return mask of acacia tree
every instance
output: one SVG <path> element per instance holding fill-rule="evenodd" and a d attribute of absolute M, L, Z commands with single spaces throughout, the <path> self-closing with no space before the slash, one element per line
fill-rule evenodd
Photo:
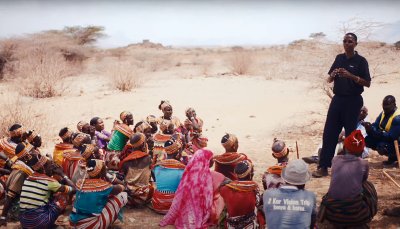
<path fill-rule="evenodd" d="M 100 38 L 105 36 L 104 30 L 105 28 L 101 26 L 88 26 L 84 27 L 80 26 L 72 26 L 70 27 L 65 27 L 62 32 L 71 37 L 76 41 L 78 45 L 82 45 L 91 44 L 95 42 Z"/>

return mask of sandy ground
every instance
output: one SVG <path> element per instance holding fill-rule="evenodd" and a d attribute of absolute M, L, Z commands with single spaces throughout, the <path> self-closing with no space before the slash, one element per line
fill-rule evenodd
<path fill-rule="evenodd" d="M 135 123 L 150 114 L 161 115 L 158 106 L 161 100 L 169 100 L 173 107 L 175 115 L 184 121 L 184 110 L 189 106 L 195 108 L 199 117 L 205 121 L 204 133 L 209 139 L 209 148 L 216 154 L 222 153 L 223 149 L 219 142 L 224 133 L 237 134 L 239 141 L 239 151 L 247 154 L 255 164 L 255 180 L 261 184 L 261 175 L 268 166 L 276 163 L 271 155 L 270 148 L 273 138 L 277 137 L 284 140 L 294 149 L 297 140 L 301 157 L 313 154 L 320 142 L 328 104 L 327 97 L 319 87 L 315 87 L 315 83 L 322 83 L 319 77 L 295 78 L 266 77 L 262 75 L 248 76 L 222 76 L 218 74 L 205 76 L 198 73 L 198 69 L 187 67 L 184 73 L 173 71 L 155 73 L 143 79 L 141 86 L 130 92 L 121 92 L 111 89 L 107 78 L 101 74 L 89 73 L 67 79 L 72 86 L 63 96 L 45 99 L 33 99 L 25 98 L 31 106 L 47 114 L 45 118 L 48 131 L 53 133 L 44 148 L 43 152 L 52 152 L 52 148 L 57 141 L 57 132 L 65 125 L 75 129 L 77 121 L 84 120 L 88 121 L 95 116 L 102 117 L 106 123 L 106 128 L 110 129 L 113 120 L 118 119 L 120 111 L 129 110 L 134 114 Z M 370 176 L 377 189 L 380 198 L 379 213 L 372 222 L 372 228 L 394 228 L 400 225 L 400 219 L 387 218 L 381 215 L 383 208 L 400 202 L 398 189 L 382 177 L 380 161 L 384 158 L 374 154 L 370 159 L 372 168 Z M 391 94 L 400 99 L 400 77 L 392 77 L 383 81 L 373 82 L 371 87 L 363 93 L 365 105 L 369 108 L 370 118 L 372 122 L 381 110 L 381 101 L 385 95 Z M 147 209 L 126 209 L 124 223 L 116 223 L 115 227 L 132 228 L 156 228 L 162 216 Z M 314 179 L 305 187 L 317 193 L 319 202 L 329 187 L 329 178 Z M 9 83 L 2 83 L 0 87 L 1 95 L 13 96 L 15 93 Z M 290 157 L 295 158 L 296 154 L 292 153 Z M 312 165 L 310 171 L 316 168 Z M 9 227 L 15 227 L 14 223 Z"/>

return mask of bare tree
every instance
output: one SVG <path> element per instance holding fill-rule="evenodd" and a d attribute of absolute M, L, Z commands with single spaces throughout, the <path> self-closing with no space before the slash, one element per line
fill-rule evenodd
<path fill-rule="evenodd" d="M 341 22 L 341 26 L 338 30 L 343 34 L 345 34 L 349 32 L 355 33 L 359 38 L 366 40 L 368 40 L 371 35 L 377 30 L 383 27 L 385 24 L 380 22 L 365 20 L 364 20 L 360 18 L 354 17 L 346 21 Z"/>

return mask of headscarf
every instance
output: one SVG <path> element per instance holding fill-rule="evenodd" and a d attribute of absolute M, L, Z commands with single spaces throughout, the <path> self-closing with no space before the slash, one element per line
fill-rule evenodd
<path fill-rule="evenodd" d="M 81 149 L 81 154 L 83 158 L 87 159 L 93 154 L 95 150 L 95 146 L 92 144 L 84 144 Z"/>
<path fill-rule="evenodd" d="M 28 143 L 19 143 L 16 148 L 15 151 L 16 156 L 20 159 L 21 158 L 29 154 L 29 152 L 33 149 L 33 145 L 32 145 Z"/>
<path fill-rule="evenodd" d="M 77 125 L 77 127 L 78 131 L 82 132 L 82 130 L 83 126 L 88 125 L 89 125 L 87 122 L 83 121 L 79 121 Z"/>
<path fill-rule="evenodd" d="M 271 148 L 272 150 L 272 156 L 277 159 L 282 158 L 288 155 L 288 150 L 286 145 L 284 141 L 280 140 L 279 140 L 275 138 Z"/>
<path fill-rule="evenodd" d="M 120 113 L 120 117 L 121 121 L 123 121 L 124 122 L 128 115 L 132 115 L 132 113 L 128 111 L 124 111 Z"/>
<path fill-rule="evenodd" d="M 146 139 L 145 135 L 142 133 L 136 133 L 134 134 L 133 134 L 130 140 L 130 145 L 134 148 L 136 148 L 143 145 L 145 143 Z"/>
<path fill-rule="evenodd" d="M 169 141 L 165 142 L 164 147 L 166 153 L 169 154 L 173 154 L 177 152 L 182 146 L 179 140 L 167 140 Z"/>
<path fill-rule="evenodd" d="M 171 105 L 169 101 L 167 100 L 163 101 L 162 100 L 160 106 L 159 104 L 159 109 L 163 111 L 164 111 L 165 108 L 169 106 L 171 107 Z"/>
<path fill-rule="evenodd" d="M 236 136 L 232 134 L 227 134 L 229 133 L 225 134 L 228 135 L 228 139 L 224 142 L 221 142 L 221 143 L 225 149 L 233 147 L 238 140 Z M 225 137 L 224 135 L 223 139 Z"/>
<path fill-rule="evenodd" d="M 47 157 L 46 157 L 42 155 L 38 154 L 37 157 L 38 157 L 38 161 L 32 166 L 32 168 L 34 171 L 38 171 L 40 168 L 44 167 L 44 166 L 48 160 Z"/>
<path fill-rule="evenodd" d="M 96 159 L 91 159 L 87 164 L 87 172 L 90 178 L 93 178 L 99 175 L 103 168 L 105 166 L 104 161 Z"/>
<path fill-rule="evenodd" d="M 145 121 L 142 121 L 141 124 L 135 127 L 135 131 L 138 132 L 143 133 L 145 129 L 150 128 L 152 128 L 150 124 Z"/>
<path fill-rule="evenodd" d="M 191 160 L 186 167 L 179 185 L 174 197 L 173 202 L 168 212 L 160 223 L 159 225 L 163 227 L 169 225 L 175 225 L 176 228 L 207 228 L 207 223 L 211 213 L 213 198 L 213 194 L 212 177 L 209 166 L 210 160 L 214 154 L 209 150 L 201 149 L 196 152 Z"/>
<path fill-rule="evenodd" d="M 88 137 L 88 135 L 84 133 L 75 133 L 77 134 L 73 137 L 72 142 L 75 147 L 80 147 L 83 143 L 84 140 L 86 140 L 84 139 Z"/>
<path fill-rule="evenodd" d="M 236 166 L 234 170 L 234 172 L 237 176 L 239 178 L 243 178 L 247 176 L 253 171 L 253 167 L 252 163 L 248 160 L 244 160 L 244 161 L 239 162 Z"/>
<path fill-rule="evenodd" d="M 29 143 L 32 143 L 35 138 L 35 137 L 40 136 L 36 131 L 32 130 L 28 133 L 28 135 L 27 139 Z"/>
<path fill-rule="evenodd" d="M 18 125 L 20 127 L 15 128 L 14 130 L 10 130 L 9 132 L 11 137 L 15 137 L 22 136 L 23 130 L 23 129 L 22 125 L 16 124 L 12 125 L 14 126 Z"/>
<path fill-rule="evenodd" d="M 347 151 L 348 153 L 353 154 L 359 154 L 363 152 L 365 145 L 365 140 L 360 130 L 354 130 L 350 135 L 345 138 L 344 143 L 344 147 Z"/>

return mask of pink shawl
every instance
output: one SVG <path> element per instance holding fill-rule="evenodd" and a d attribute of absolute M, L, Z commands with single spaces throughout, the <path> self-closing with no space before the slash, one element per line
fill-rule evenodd
<path fill-rule="evenodd" d="M 187 228 L 200 229 L 208 227 L 208 221 L 211 213 L 213 198 L 213 185 L 211 173 L 209 167 L 209 162 L 213 155 L 212 151 L 201 149 L 196 152 L 191 160 L 186 167 L 173 201 L 171 208 L 160 223 L 160 226 L 175 225 L 176 228 Z"/>

